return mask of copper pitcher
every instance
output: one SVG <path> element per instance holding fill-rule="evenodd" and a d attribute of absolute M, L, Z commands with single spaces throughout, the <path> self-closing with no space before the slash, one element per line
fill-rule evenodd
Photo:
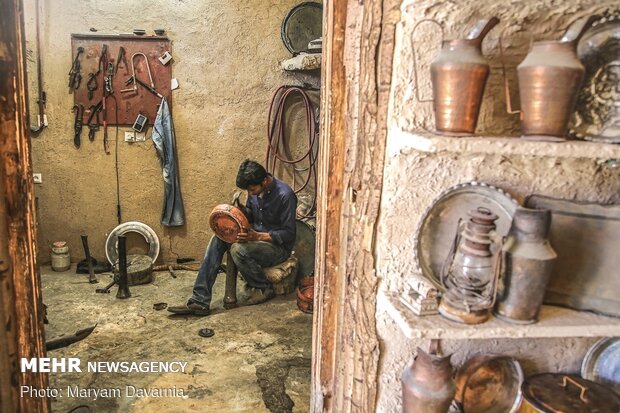
<path fill-rule="evenodd" d="M 456 391 L 456 387 L 452 377 L 453 369 L 450 360 L 450 355 L 443 357 L 440 353 L 438 340 L 432 340 L 429 354 L 419 348 L 413 364 L 406 368 L 402 376 L 403 408 L 403 413 L 447 413 Z"/>
<path fill-rule="evenodd" d="M 517 67 L 521 110 L 512 110 L 508 81 L 504 73 L 505 90 L 507 106 L 507 112 L 511 114 L 520 113 L 522 135 L 532 137 L 547 137 L 563 139 L 567 133 L 569 120 L 575 108 L 577 96 L 585 74 L 585 69 L 577 55 L 576 50 L 579 40 L 596 19 L 596 15 L 579 19 L 570 26 L 560 41 L 548 41 L 534 42 L 525 58 Z"/>
<path fill-rule="evenodd" d="M 436 127 L 438 133 L 455 136 L 466 136 L 474 134 L 476 128 L 484 90 L 489 73 L 489 66 L 481 51 L 481 45 L 484 38 L 493 27 L 499 23 L 497 16 L 490 19 L 480 20 L 470 32 L 466 39 L 461 39 L 442 41 L 442 50 L 431 64 L 431 76 Z M 419 99 L 415 57 L 414 53 L 414 72 L 416 79 L 416 96 L 419 102 L 431 101 Z M 422 20 L 414 27 L 414 31 L 421 22 L 429 20 Z"/>

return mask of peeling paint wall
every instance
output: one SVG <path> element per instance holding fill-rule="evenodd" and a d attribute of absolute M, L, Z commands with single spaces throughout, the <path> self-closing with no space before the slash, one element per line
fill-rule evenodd
<path fill-rule="evenodd" d="M 93 257 L 104 258 L 104 246 L 107 235 L 116 225 L 115 151 L 118 150 L 122 221 L 142 221 L 156 231 L 161 243 L 161 256 L 165 262 L 180 257 L 201 258 L 211 233 L 208 223 L 209 211 L 217 204 L 230 201 L 235 190 L 234 181 L 238 165 L 245 157 L 263 161 L 265 156 L 268 107 L 273 93 L 282 84 L 319 86 L 318 77 L 282 72 L 279 62 L 290 57 L 280 38 L 280 25 L 288 10 L 297 4 L 298 0 L 251 1 L 205 1 L 185 0 L 144 2 L 103 0 L 65 1 L 42 0 L 42 48 L 49 128 L 32 140 L 34 172 L 42 173 L 43 184 L 37 185 L 40 261 L 48 262 L 51 243 L 60 240 L 68 241 L 73 262 L 83 258 L 79 234 L 87 232 Z M 115 128 L 109 128 L 111 156 L 103 152 L 103 134 L 100 130 L 92 143 L 85 138 L 89 130 L 84 126 L 81 149 L 75 149 L 72 143 L 73 130 L 72 97 L 67 90 L 68 74 L 71 64 L 70 33 L 88 33 L 91 27 L 102 33 L 131 33 L 134 28 L 143 28 L 151 35 L 154 28 L 164 28 L 172 41 L 173 75 L 180 82 L 180 89 L 173 92 L 172 100 L 181 188 L 186 214 L 186 223 L 184 227 L 168 229 L 159 224 L 163 201 L 163 184 L 160 163 L 148 132 L 146 143 L 123 143 L 125 127 L 120 128 L 117 148 Z M 130 252 L 145 248 L 139 237 L 129 239 Z"/>
<path fill-rule="evenodd" d="M 414 238 L 423 213 L 441 193 L 454 185 L 472 181 L 486 182 L 507 191 L 520 201 L 532 193 L 573 200 L 603 203 L 620 203 L 620 170 L 612 168 L 596 157 L 556 156 L 551 143 L 542 143 L 544 156 L 536 152 L 516 155 L 500 149 L 495 153 L 463 152 L 459 150 L 421 151 L 402 141 L 402 134 L 390 133 L 388 137 L 381 211 L 377 240 L 377 269 L 381 279 L 380 292 L 399 292 L 407 275 L 416 270 Z M 447 39 L 464 37 L 477 20 L 497 15 L 502 22 L 490 32 L 483 44 L 483 53 L 488 58 L 491 68 L 478 125 L 477 136 L 520 136 L 519 116 L 506 114 L 498 42 L 500 33 L 504 30 L 505 61 L 512 84 L 513 102 L 518 105 L 515 67 L 527 54 L 530 33 L 537 40 L 558 40 L 568 25 L 576 18 L 613 7 L 618 8 L 617 3 L 579 0 L 564 1 L 554 0 L 535 1 L 525 0 L 482 2 L 471 0 L 438 1 L 434 0 L 405 0 L 401 6 L 402 16 L 397 30 L 390 112 L 390 128 L 394 131 L 414 132 L 435 130 L 431 103 L 419 103 L 416 99 L 412 49 L 415 49 L 421 98 L 431 98 L 429 64 L 438 52 L 441 36 L 436 26 L 425 22 L 412 34 L 414 25 L 422 19 L 431 18 L 443 23 Z M 524 339 L 515 340 L 444 340 L 443 345 L 447 352 L 454 352 L 453 362 L 457 366 L 477 352 L 499 352 L 518 357 L 527 372 L 556 371 L 578 372 L 581 359 L 595 339 L 564 338 Z M 412 360 L 418 346 L 428 349 L 428 341 L 405 339 L 398 327 L 382 309 L 377 308 L 377 329 L 382 342 L 377 412 L 393 412 L 401 410 L 401 373 Z"/>

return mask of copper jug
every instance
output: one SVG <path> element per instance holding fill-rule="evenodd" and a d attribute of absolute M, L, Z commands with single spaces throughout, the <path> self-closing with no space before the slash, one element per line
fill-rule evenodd
<path fill-rule="evenodd" d="M 466 39 L 461 39 L 442 41 L 442 50 L 431 64 L 431 76 L 436 127 L 438 133 L 455 136 L 464 136 L 473 135 L 476 128 L 484 90 L 489 73 L 489 66 L 481 51 L 481 45 L 484 38 L 493 27 L 499 23 L 497 16 L 490 19 L 480 20 L 470 32 Z M 414 73 L 416 77 L 416 96 L 420 102 L 428 101 L 419 99 L 415 57 L 414 53 Z"/>
<path fill-rule="evenodd" d="M 450 360 L 450 355 L 444 357 L 440 355 L 438 340 L 432 340 L 429 354 L 419 348 L 413 364 L 406 368 L 402 376 L 403 408 L 403 413 L 446 413 L 449 408 L 455 394 L 456 388 L 453 379 L 453 370 Z"/>
<path fill-rule="evenodd" d="M 532 137 L 547 137 L 563 139 L 567 133 L 569 120 L 575 108 L 576 101 L 585 73 L 585 68 L 578 58 L 576 50 L 579 40 L 596 19 L 596 15 L 579 19 L 572 24 L 560 41 L 548 41 L 534 42 L 527 56 L 517 67 L 521 109 L 516 111 L 512 110 L 507 78 L 504 77 L 507 106 L 508 113 L 520 113 L 522 135 Z"/>

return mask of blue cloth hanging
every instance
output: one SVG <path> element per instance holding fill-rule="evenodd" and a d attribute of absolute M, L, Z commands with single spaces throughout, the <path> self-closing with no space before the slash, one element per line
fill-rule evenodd
<path fill-rule="evenodd" d="M 167 101 L 164 97 L 161 102 L 153 128 L 152 139 L 159 155 L 163 172 L 164 190 L 164 202 L 161 223 L 165 226 L 179 226 L 184 225 L 184 209 L 181 194 L 178 175 L 178 168 L 175 153 L 175 140 L 174 129 L 171 114 Z"/>

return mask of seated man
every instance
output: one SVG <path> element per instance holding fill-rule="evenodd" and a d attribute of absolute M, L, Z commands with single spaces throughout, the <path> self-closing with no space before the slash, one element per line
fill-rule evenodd
<path fill-rule="evenodd" d="M 168 307 L 168 311 L 177 314 L 184 314 L 209 315 L 213 286 L 224 254 L 230 248 L 233 260 L 245 281 L 254 291 L 245 304 L 258 304 L 275 297 L 271 284 L 266 278 L 262 268 L 276 265 L 284 261 L 290 256 L 296 238 L 296 216 L 297 198 L 293 190 L 285 183 L 268 174 L 263 166 L 251 160 L 245 160 L 240 165 L 235 184 L 240 188 L 246 190 L 248 194 L 245 212 L 251 225 L 246 231 L 238 234 L 237 242 L 230 245 L 213 235 L 209 243 L 195 282 L 192 295 L 184 306 Z"/>

